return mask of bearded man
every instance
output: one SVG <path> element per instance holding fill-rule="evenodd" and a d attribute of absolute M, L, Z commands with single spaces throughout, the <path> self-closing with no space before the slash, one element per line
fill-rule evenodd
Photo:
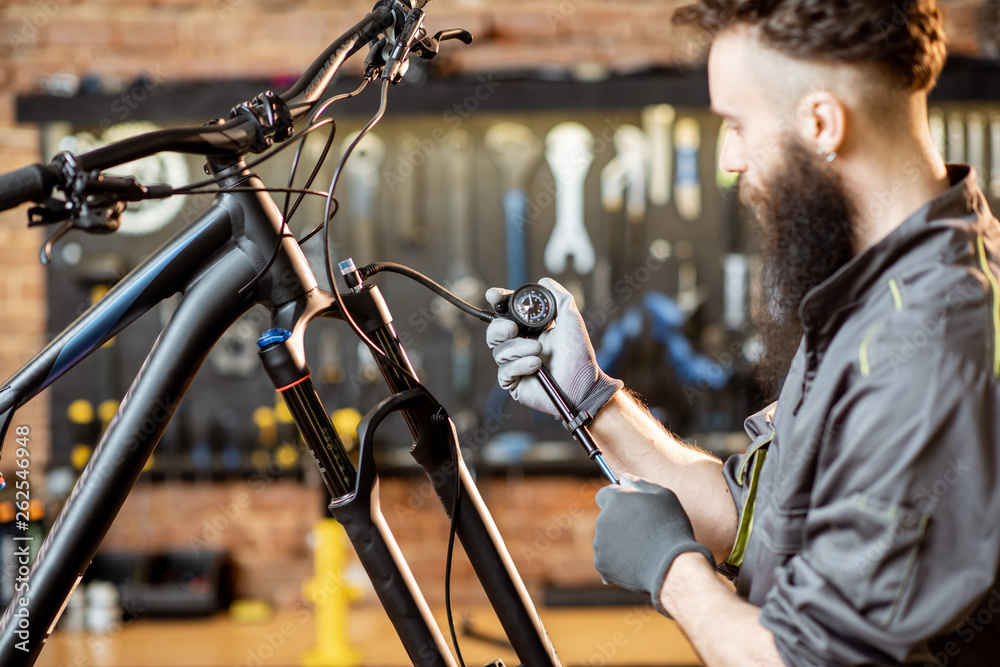
<path fill-rule="evenodd" d="M 594 563 L 606 581 L 649 593 L 655 607 L 677 620 L 707 665 L 995 664 L 1000 650 L 998 572 L 1000 554 L 1000 231 L 968 166 L 944 165 L 928 133 L 927 96 L 944 65 L 945 40 L 935 0 L 911 0 L 895 4 L 870 0 L 704 0 L 679 10 L 674 22 L 698 27 L 713 37 L 708 64 L 711 106 L 729 128 L 719 165 L 740 174 L 741 197 L 757 211 L 767 263 L 767 316 L 761 324 L 770 370 L 785 378 L 777 401 L 745 421 L 751 440 L 745 452 L 722 462 L 666 433 L 621 386 L 597 367 L 582 319 L 570 296 L 556 284 L 558 319 L 538 340 L 518 338 L 514 324 L 498 318 L 487 330 L 501 385 L 524 405 L 556 415 L 533 375 L 543 360 L 590 426 L 611 469 L 623 473 L 622 484 L 599 490 Z M 494 304 L 505 294 L 493 288 L 486 296 Z"/>

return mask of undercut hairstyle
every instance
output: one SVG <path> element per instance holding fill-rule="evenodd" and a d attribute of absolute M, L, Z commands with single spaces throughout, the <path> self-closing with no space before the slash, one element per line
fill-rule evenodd
<path fill-rule="evenodd" d="M 879 0 L 702 0 L 678 9 L 673 18 L 674 25 L 698 27 L 713 37 L 735 25 L 744 25 L 756 30 L 762 43 L 790 57 L 823 62 L 844 62 L 875 67 L 908 92 L 929 91 L 935 84 L 946 59 L 946 43 L 940 11 L 935 0 L 902 0 L 892 3 Z"/>

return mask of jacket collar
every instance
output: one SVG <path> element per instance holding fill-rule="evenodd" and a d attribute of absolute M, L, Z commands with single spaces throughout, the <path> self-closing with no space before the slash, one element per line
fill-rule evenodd
<path fill-rule="evenodd" d="M 856 255 L 829 278 L 808 292 L 800 304 L 799 313 L 806 331 L 822 334 L 835 331 L 843 317 L 878 283 L 890 268 L 897 264 L 917 262 L 939 253 L 957 239 L 968 241 L 986 225 L 988 206 L 978 186 L 974 169 L 964 165 L 948 165 L 948 174 L 952 185 L 914 213 L 887 236 L 871 247 Z M 925 245 L 926 237 L 938 235 L 940 240 Z"/>

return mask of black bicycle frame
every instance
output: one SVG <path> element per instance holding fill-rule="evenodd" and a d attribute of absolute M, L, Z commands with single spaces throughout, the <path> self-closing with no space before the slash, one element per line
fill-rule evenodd
<path fill-rule="evenodd" d="M 257 302 L 268 303 L 273 295 L 296 297 L 315 287 L 315 280 L 295 242 L 279 238 L 280 216 L 266 193 L 221 193 L 209 210 L 144 261 L 6 382 L 0 394 L 0 438 L 5 434 L 15 410 L 156 304 L 179 291 L 182 295 L 179 305 L 158 338 L 36 556 L 30 576 L 24 579 L 3 617 L 0 635 L 0 665 L 32 665 L 71 593 L 80 580 L 208 352 L 230 325 Z M 269 276 L 282 276 L 286 283 L 268 285 L 268 298 L 239 292 L 266 262 L 262 249 L 271 248 L 280 241 L 284 251 Z M 243 174 L 238 182 L 263 187 L 257 177 Z"/>
<path fill-rule="evenodd" d="M 342 317 L 332 295 L 320 290 L 298 244 L 283 232 L 281 216 L 270 196 L 263 192 L 222 192 L 205 213 L 145 260 L 15 374 L 0 388 L 0 439 L 5 436 L 17 409 L 166 297 L 181 292 L 180 303 L 159 336 L 37 554 L 29 576 L 22 581 L 0 624 L 0 663 L 6 667 L 27 667 L 32 665 L 157 444 L 204 359 L 223 333 L 247 310 L 259 303 L 271 310 L 273 324 L 293 333 L 286 345 L 295 366 L 306 371 L 302 341 L 306 324 L 317 316 Z M 427 411 L 401 408 L 415 438 L 414 455 L 427 472 L 445 507 L 452 507 L 456 488 L 460 488 L 458 535 L 518 655 L 526 665 L 559 665 L 558 658 L 453 440 L 454 429 L 443 409 L 435 412 L 433 429 Z M 419 387 L 376 288 L 369 287 L 343 295 L 347 308 L 392 360 L 378 359 L 387 382 L 394 393 Z M 425 647 L 429 637 L 438 656 L 427 663 L 451 665 L 453 660 L 429 614 L 412 615 L 412 608 L 427 608 L 418 590 L 408 588 L 403 577 L 391 577 L 379 587 L 385 609 L 408 649 L 417 636 Z M 323 470 L 320 450 L 342 447 L 324 409 L 292 411 L 304 440 Z M 364 541 L 394 544 L 386 526 L 376 521 L 351 536 L 370 573 L 388 567 L 405 574 L 405 562 L 394 555 L 365 556 Z M 244 170 L 239 163 L 223 186 L 264 188 L 258 178 Z M 246 295 L 239 293 L 265 266 L 276 244 L 281 246 L 275 262 Z M 348 508 L 358 494 L 350 495 L 338 504 Z M 308 384 L 298 388 L 308 400 Z M 401 594 L 410 604 L 396 606 Z M 423 649 L 413 657 L 430 655 Z"/>
<path fill-rule="evenodd" d="M 305 327 L 316 317 L 346 318 L 341 306 L 384 354 L 375 355 L 392 395 L 368 414 L 363 431 L 369 436 L 385 413 L 400 411 L 416 441 L 412 451 L 454 520 L 457 534 L 520 660 L 534 667 L 555 666 L 559 661 L 504 544 L 462 460 L 453 425 L 444 410 L 420 384 L 392 327 L 392 319 L 376 287 L 361 284 L 340 299 L 320 289 L 299 245 L 286 233 L 280 212 L 258 178 L 239 159 L 264 139 L 263 132 L 287 133 L 288 126 L 270 121 L 267 110 L 242 106 L 222 125 L 161 131 L 131 138 L 77 157 L 82 169 L 103 169 L 166 149 L 207 155 L 222 190 L 208 210 L 151 255 L 0 387 L 0 445 L 7 434 L 16 410 L 162 300 L 180 291 L 180 303 L 157 339 L 36 556 L 30 573 L 18 579 L 14 598 L 0 621 L 0 666 L 31 667 L 209 351 L 240 315 L 259 303 L 270 310 L 273 327 L 284 330 L 279 344 L 261 352 L 262 364 L 284 398 L 334 500 L 330 508 L 344 524 L 405 647 L 415 663 L 450 667 L 455 662 L 377 508 L 377 481 L 368 436 L 360 468 L 355 471 L 308 375 L 303 344 Z M 345 59 L 406 18 L 397 0 L 379 0 L 374 10 L 330 46 L 283 97 L 292 123 L 310 112 Z"/>

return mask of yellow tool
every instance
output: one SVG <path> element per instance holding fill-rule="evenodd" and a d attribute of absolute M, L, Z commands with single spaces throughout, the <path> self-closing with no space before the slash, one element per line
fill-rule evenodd
<path fill-rule="evenodd" d="M 345 535 L 343 529 L 335 519 L 328 518 L 317 521 L 312 532 L 315 576 L 304 584 L 303 593 L 314 605 L 317 631 L 317 646 L 304 654 L 301 661 L 302 667 L 353 667 L 361 664 L 362 653 L 348 644 L 347 624 L 350 603 L 361 597 L 361 589 L 346 582 L 343 575 L 346 561 Z"/>

